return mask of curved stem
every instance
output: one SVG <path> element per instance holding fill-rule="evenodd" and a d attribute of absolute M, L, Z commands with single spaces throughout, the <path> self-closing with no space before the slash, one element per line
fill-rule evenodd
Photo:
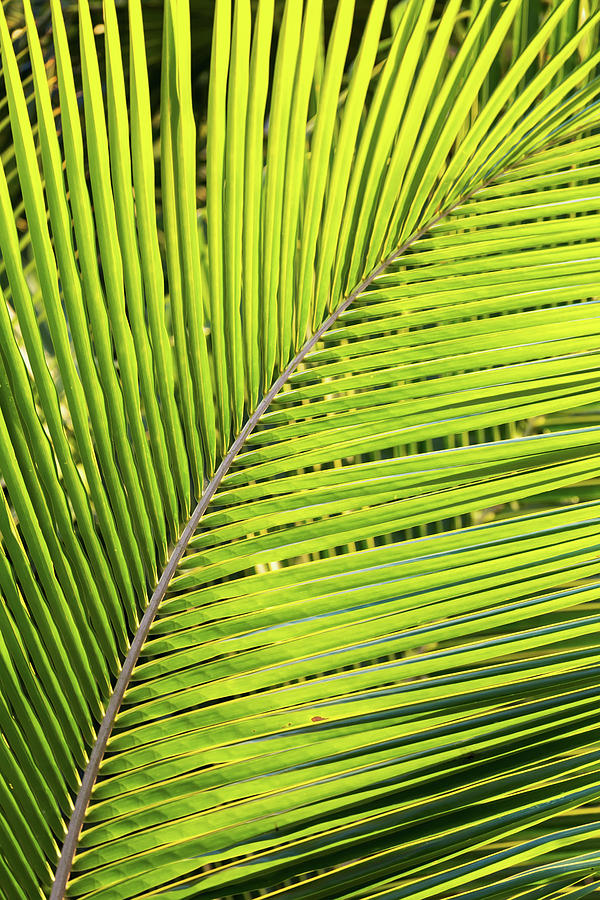
<path fill-rule="evenodd" d="M 58 863 L 49 900 L 63 900 L 79 838 L 92 790 L 125 692 L 159 606 L 166 593 L 170 581 L 209 503 L 244 443 L 285 383 L 314 346 L 358 296 L 396 259 L 436 224 L 472 196 L 472 191 L 438 215 L 395 250 L 364 279 L 304 344 L 259 403 L 240 431 L 203 493 L 191 515 L 163 571 L 136 632 L 109 701 L 87 764 L 77 796 Z"/>

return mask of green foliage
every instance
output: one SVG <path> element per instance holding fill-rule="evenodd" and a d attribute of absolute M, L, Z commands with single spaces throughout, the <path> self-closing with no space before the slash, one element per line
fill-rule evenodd
<path fill-rule="evenodd" d="M 51 31 L 26 2 L 1 14 L 3 153 L 0 168 L 0 475 L 0 895 L 12 898 L 284 897 L 401 900 L 579 898 L 600 890 L 600 708 L 598 704 L 600 569 L 598 249 L 600 150 L 599 8 L 596 0 L 420 0 L 355 2 L 216 2 L 206 97 L 192 85 L 207 43 L 186 0 L 150 4 L 104 0 L 101 24 L 86 0 L 75 11 L 50 0 Z"/>

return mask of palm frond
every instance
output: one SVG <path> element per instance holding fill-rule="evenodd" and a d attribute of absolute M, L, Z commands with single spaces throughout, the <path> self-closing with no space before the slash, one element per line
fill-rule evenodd
<path fill-rule="evenodd" d="M 368 3 L 358 44 L 353 0 L 339 0 L 333 18 L 320 0 L 286 3 L 281 22 L 273 0 L 216 0 L 204 147 L 191 83 L 194 43 L 188 0 L 166 0 L 162 12 L 159 159 L 155 159 L 151 90 L 141 0 L 129 0 L 125 28 L 113 0 L 105 0 L 102 29 L 95 29 L 87 0 L 79 2 L 77 67 L 60 0 L 50 1 L 60 117 L 57 123 L 33 9 L 24 3 L 31 80 L 24 79 L 4 13 L 0 17 L 0 42 L 18 188 L 6 158 L 0 166 L 0 243 L 8 286 L 0 310 L 0 727 L 0 869 L 6 897 L 143 898 L 171 892 L 179 897 L 394 898 L 579 898 L 598 891 L 600 554 L 598 281 L 600 140 L 597 3 L 406 0 L 394 9 L 391 39 L 385 0 Z M 198 158 L 206 153 L 205 210 Z M 27 241 L 20 241 L 15 215 L 27 219 Z"/>

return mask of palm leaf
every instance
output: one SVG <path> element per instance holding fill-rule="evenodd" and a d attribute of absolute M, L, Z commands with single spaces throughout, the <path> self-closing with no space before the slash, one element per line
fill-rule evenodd
<path fill-rule="evenodd" d="M 99 46 L 87 1 L 79 3 L 77 51 L 72 47 L 59 1 L 50 3 L 61 122 L 57 128 L 40 39 L 29 0 L 24 0 L 28 55 L 19 57 L 2 13 L 0 40 L 13 147 L 0 168 L 0 242 L 7 284 L 0 310 L 0 685 L 0 869 L 6 897 L 101 898 L 284 896 L 288 898 L 580 898 L 598 891 L 599 651 L 598 190 L 600 135 L 596 5 L 585 2 L 405 2 L 394 8 L 389 39 L 385 3 L 377 0 L 353 20 L 353 1 L 341 0 L 332 19 L 319 1 L 287 2 L 280 25 L 273 0 L 216 2 L 206 120 L 206 209 L 199 211 L 198 118 L 190 78 L 195 44 L 186 0 L 166 0 L 163 10 L 159 160 L 155 160 L 149 71 L 141 3 L 129 0 L 126 25 L 106 0 Z M 25 214 L 28 232 L 20 242 L 14 216 Z"/>

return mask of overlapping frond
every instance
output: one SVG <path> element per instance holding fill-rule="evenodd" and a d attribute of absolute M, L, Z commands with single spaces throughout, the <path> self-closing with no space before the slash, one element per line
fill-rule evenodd
<path fill-rule="evenodd" d="M 114 1 L 107 0 L 99 39 L 86 0 L 79 2 L 80 85 L 76 80 L 60 0 L 50 2 L 61 120 L 58 131 L 31 5 L 24 1 L 35 110 L 26 93 L 6 21 L 0 16 L 0 38 L 18 181 L 33 257 L 34 283 L 23 263 L 12 190 L 0 165 L 0 243 L 9 288 L 0 309 L 0 590 L 0 891 L 21 898 L 68 895 L 74 897 L 227 897 L 250 893 L 301 898 L 581 898 L 596 889 L 600 750 L 597 694 L 600 498 L 598 482 L 599 54 L 596 44 L 600 10 L 569 0 L 548 4 L 409 0 L 395 8 L 390 39 L 384 0 L 370 2 L 359 48 L 350 53 L 354 2 L 339 0 L 325 47 L 322 2 L 286 3 L 276 42 L 274 0 L 216 2 L 207 113 L 206 209 L 198 213 L 198 138 L 190 76 L 193 48 L 186 0 L 164 2 L 159 142 L 154 139 L 141 3 L 130 0 L 126 67 Z M 41 289 L 42 317 L 32 303 L 32 285 Z"/>

